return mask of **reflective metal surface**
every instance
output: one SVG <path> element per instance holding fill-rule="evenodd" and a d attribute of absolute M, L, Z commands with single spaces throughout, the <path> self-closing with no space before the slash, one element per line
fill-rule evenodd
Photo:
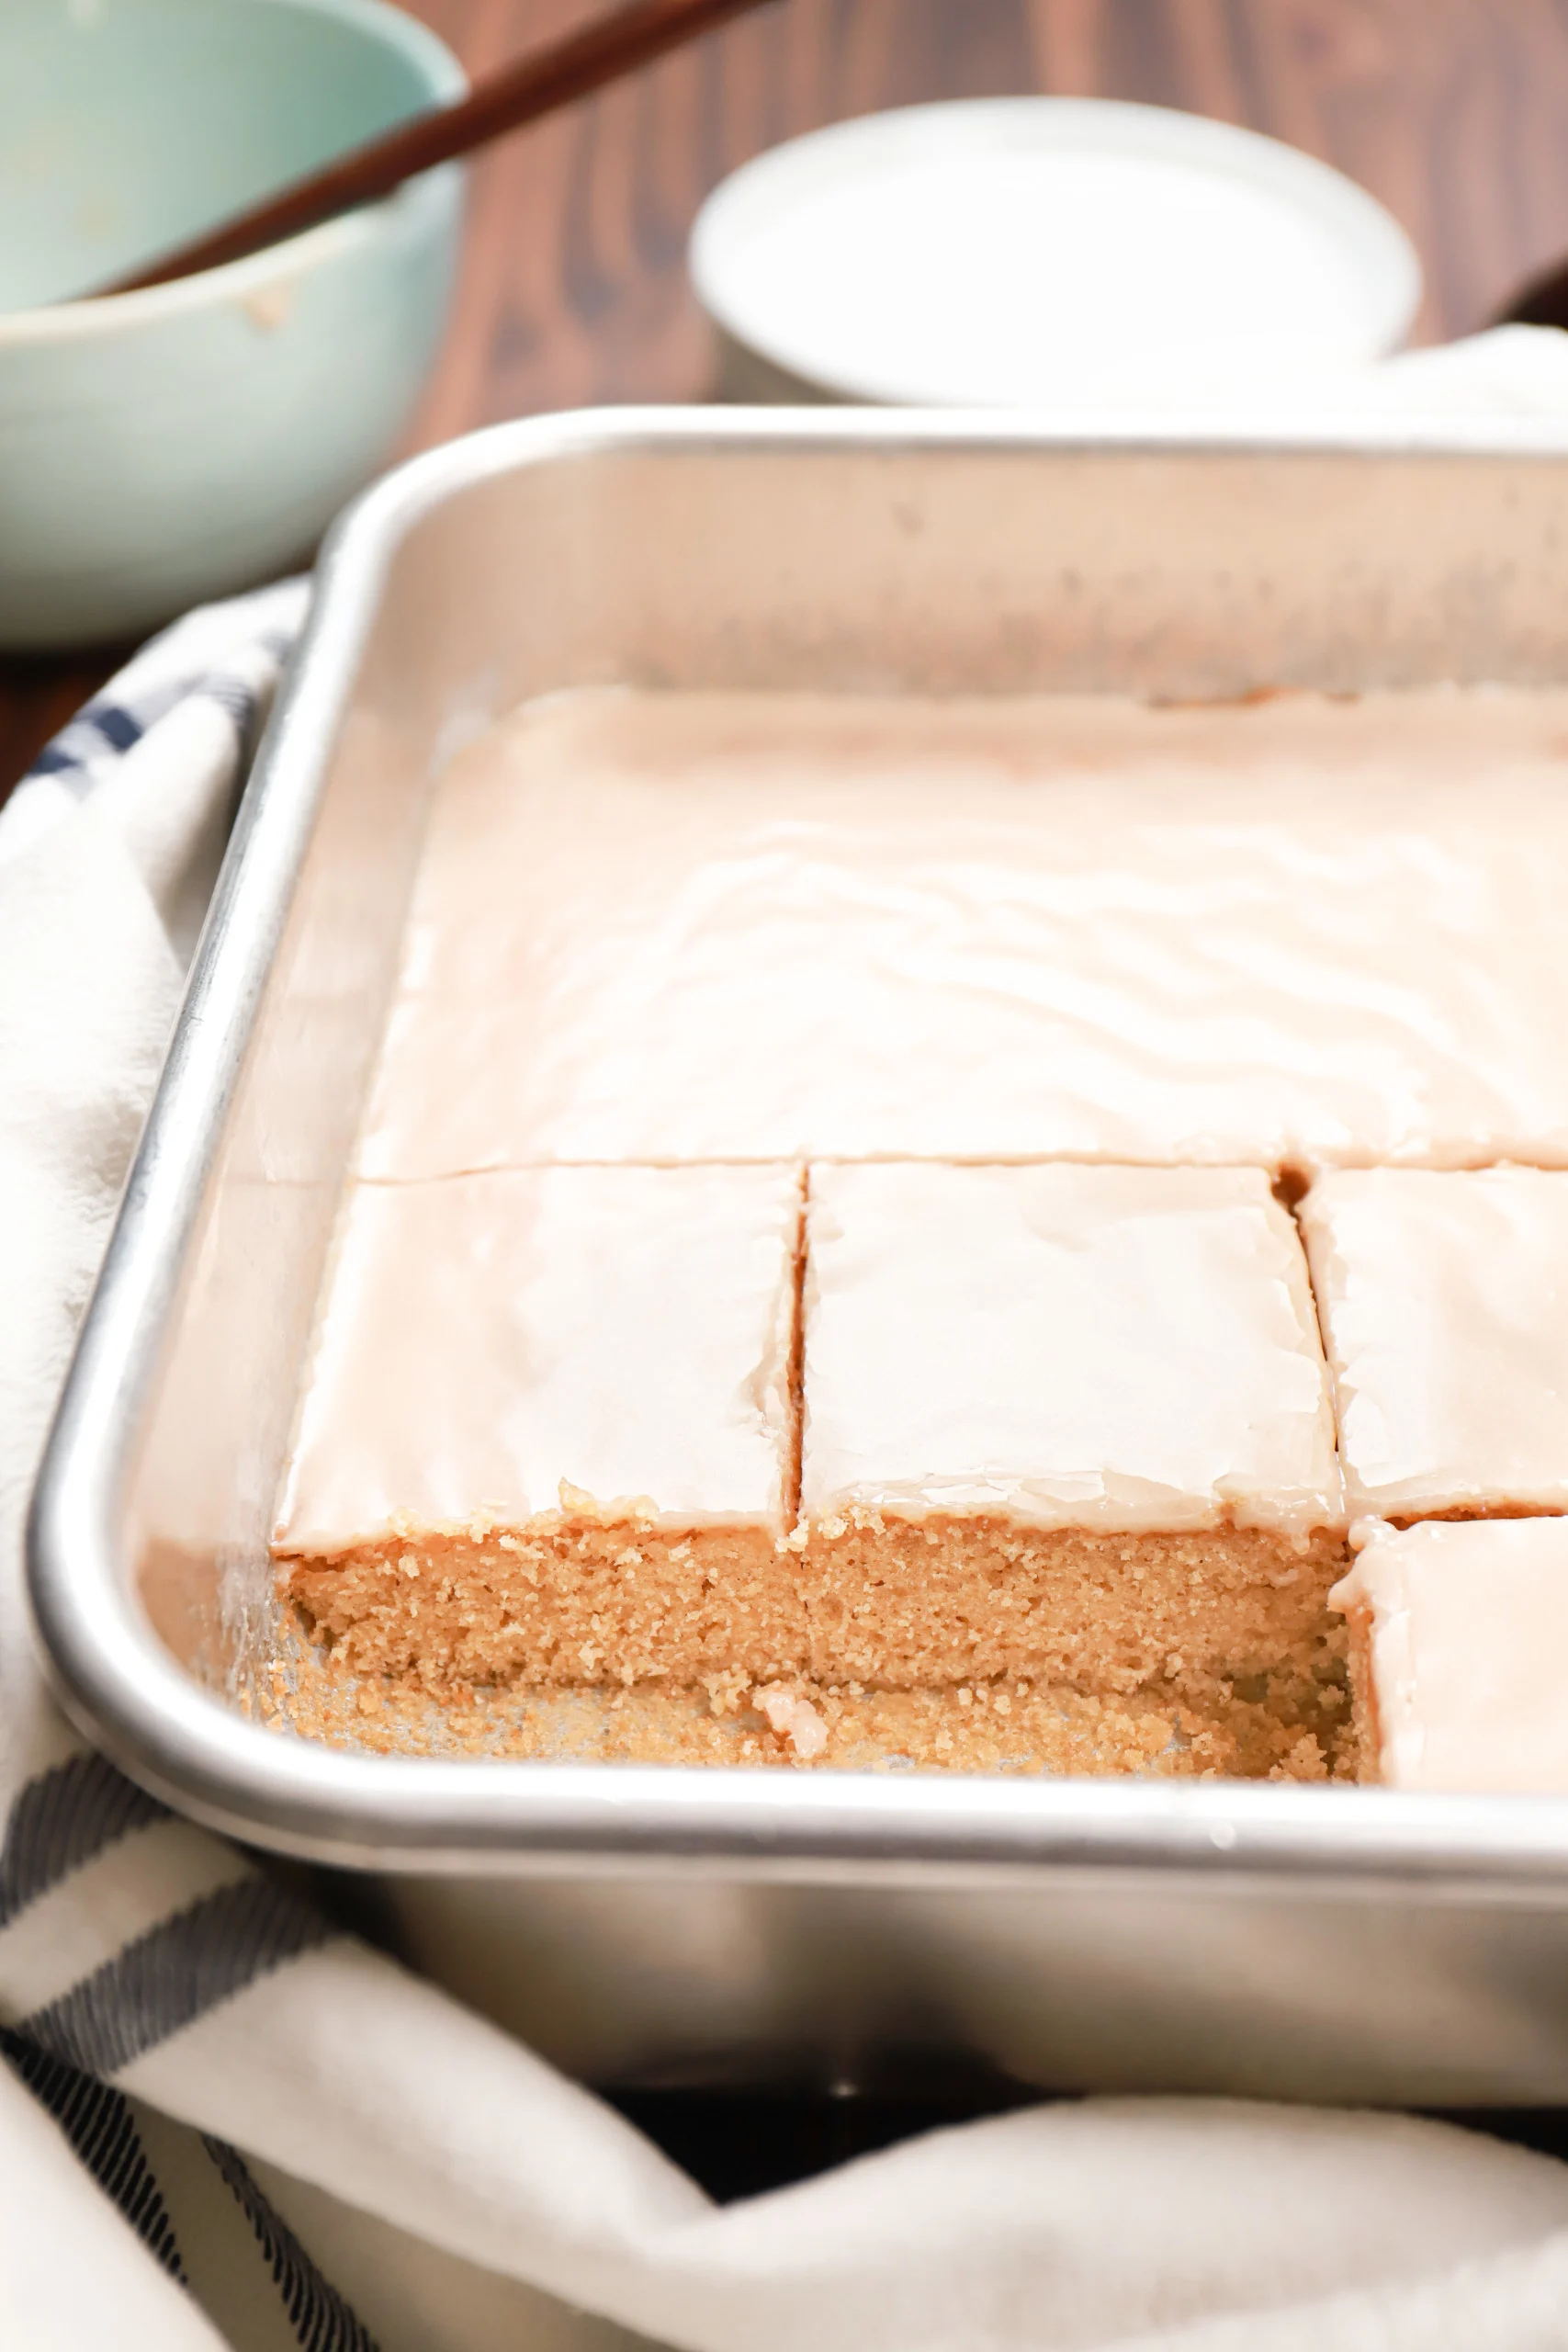
<path fill-rule="evenodd" d="M 1182 698 L 1292 683 L 1337 690 L 1447 678 L 1560 681 L 1568 672 L 1568 432 L 1386 434 L 1381 444 L 1213 425 L 1180 437 L 1088 435 L 954 416 L 703 412 L 581 415 L 503 427 L 419 459 L 370 493 L 333 537 L 309 638 L 247 795 L 168 1064 L 62 1403 L 35 1503 L 30 1572 L 42 1638 L 65 1704 L 127 1770 L 189 1815 L 280 1851 L 378 1876 L 384 1923 L 423 1964 L 583 2074 L 641 2082 L 885 2075 L 890 2066 L 961 2060 L 1046 2084 L 1176 2086 L 1445 2102 L 1568 2099 L 1568 1804 L 1272 1785 L 660 1770 L 369 1756 L 277 1736 L 245 1713 L 272 1621 L 265 1539 L 328 1229 L 385 1006 L 431 782 L 451 752 L 525 695 L 583 682 L 987 692 L 1108 687 Z"/>

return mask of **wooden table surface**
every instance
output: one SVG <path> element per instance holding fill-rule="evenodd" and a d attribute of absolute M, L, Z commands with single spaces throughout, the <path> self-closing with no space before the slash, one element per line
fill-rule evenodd
<path fill-rule="evenodd" d="M 508 415 L 584 402 L 701 399 L 708 379 L 708 352 L 682 268 L 686 230 L 705 191 L 740 162 L 788 135 L 840 118 L 930 97 L 1034 91 L 1114 96 L 1168 104 L 1261 129 L 1335 163 L 1371 188 L 1411 231 L 1428 273 L 1420 335 L 1436 340 L 1473 328 L 1520 277 L 1568 248 L 1568 7 L 1559 0 L 784 0 L 565 117 L 512 140 L 477 166 L 465 264 L 445 358 L 408 439 L 411 449 Z M 41 662 L 0 662 L 0 797 L 48 736 L 107 673 L 122 648 Z M 411 0 L 475 74 L 592 14 L 580 0 Z"/>

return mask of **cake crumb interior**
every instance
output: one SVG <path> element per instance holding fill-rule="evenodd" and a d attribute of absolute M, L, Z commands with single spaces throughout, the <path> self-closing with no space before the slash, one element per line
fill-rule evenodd
<path fill-rule="evenodd" d="M 820 1684 L 800 1676 L 758 1688 L 742 1675 L 710 1677 L 713 1688 L 653 1682 L 633 1686 L 454 1685 L 436 1693 L 418 1678 L 355 1674 L 337 1652 L 287 1629 L 258 1705 L 264 1718 L 333 1746 L 379 1754 L 468 1755 L 504 1760 L 851 1770 L 931 1770 L 1010 1775 L 1224 1777 L 1313 1781 L 1356 1777 L 1355 1736 L 1342 1679 L 1318 1679 L 1318 1657 L 1232 1686 L 1216 1680 L 1201 1704 L 1151 1689 L 1114 1698 L 1010 1679 L 915 1690 L 873 1690 L 853 1682 Z M 807 1756 L 756 1700 L 780 1687 L 807 1702 L 827 1734 L 820 1749 Z"/>
<path fill-rule="evenodd" d="M 1159 1534 L 1038 1530 L 974 1520 L 901 1521 L 857 1510 L 805 1545 L 774 1545 L 754 1530 L 702 1530 L 678 1539 L 649 1523 L 570 1521 L 517 1533 L 408 1535 L 342 1557 L 287 1565 L 287 1589 L 338 1673 L 373 1676 L 415 1699 L 469 1698 L 476 1690 L 543 1694 L 600 1685 L 608 1693 L 639 1690 L 624 1725 L 649 1733 L 671 1692 L 762 1686 L 784 1677 L 848 1711 L 874 1745 L 891 1724 L 931 1764 L 974 1748 L 958 1692 L 1028 1683 L 1029 1694 L 1050 1693 L 1049 1723 L 1036 1706 L 1026 1718 L 1047 1751 L 1115 1758 L 1100 1770 L 1151 1759 L 1137 1737 L 1117 1727 L 1161 1722 L 1200 1756 L 1244 1756 L 1272 1769 L 1282 1748 L 1266 1724 L 1306 1736 L 1319 1752 L 1303 1758 L 1315 1778 L 1325 1755 L 1337 1758 L 1345 1711 L 1343 1626 L 1325 1606 L 1349 1558 L 1342 1536 L 1226 1528 Z"/>

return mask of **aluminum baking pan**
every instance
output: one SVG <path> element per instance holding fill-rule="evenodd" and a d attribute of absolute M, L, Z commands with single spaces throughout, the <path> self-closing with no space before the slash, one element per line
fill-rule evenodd
<path fill-rule="evenodd" d="M 566 2063 L 606 2080 L 867 2075 L 919 2059 L 979 2062 L 1038 2082 L 1252 2088 L 1415 2100 L 1568 2098 L 1568 1803 L 1289 1786 L 609 1767 L 367 1755 L 269 1732 L 244 1711 L 273 1609 L 265 1538 L 325 1244 L 385 1008 L 432 780 L 456 748 L 526 695 L 581 683 L 984 692 L 1114 689 L 1199 698 L 1284 683 L 1346 690 L 1449 678 L 1561 682 L 1568 673 L 1568 434 L 1535 424 L 1359 434 L 1217 426 L 1100 435 L 919 413 L 669 411 L 579 414 L 501 427 L 416 459 L 367 494 L 331 540 L 308 636 L 255 769 L 43 1466 L 30 1531 L 33 1604 L 56 1682 L 71 1713 L 131 1775 L 187 1815 L 267 1848 L 356 1872 L 405 1950 Z"/>

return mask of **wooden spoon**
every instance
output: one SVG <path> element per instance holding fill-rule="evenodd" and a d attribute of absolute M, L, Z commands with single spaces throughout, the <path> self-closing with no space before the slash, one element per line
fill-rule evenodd
<path fill-rule="evenodd" d="M 417 115 L 155 260 L 76 300 L 136 291 L 240 259 L 352 209 L 382 198 L 406 180 L 573 102 L 767 0 L 632 0 L 629 4 L 485 79 L 461 102 Z"/>

